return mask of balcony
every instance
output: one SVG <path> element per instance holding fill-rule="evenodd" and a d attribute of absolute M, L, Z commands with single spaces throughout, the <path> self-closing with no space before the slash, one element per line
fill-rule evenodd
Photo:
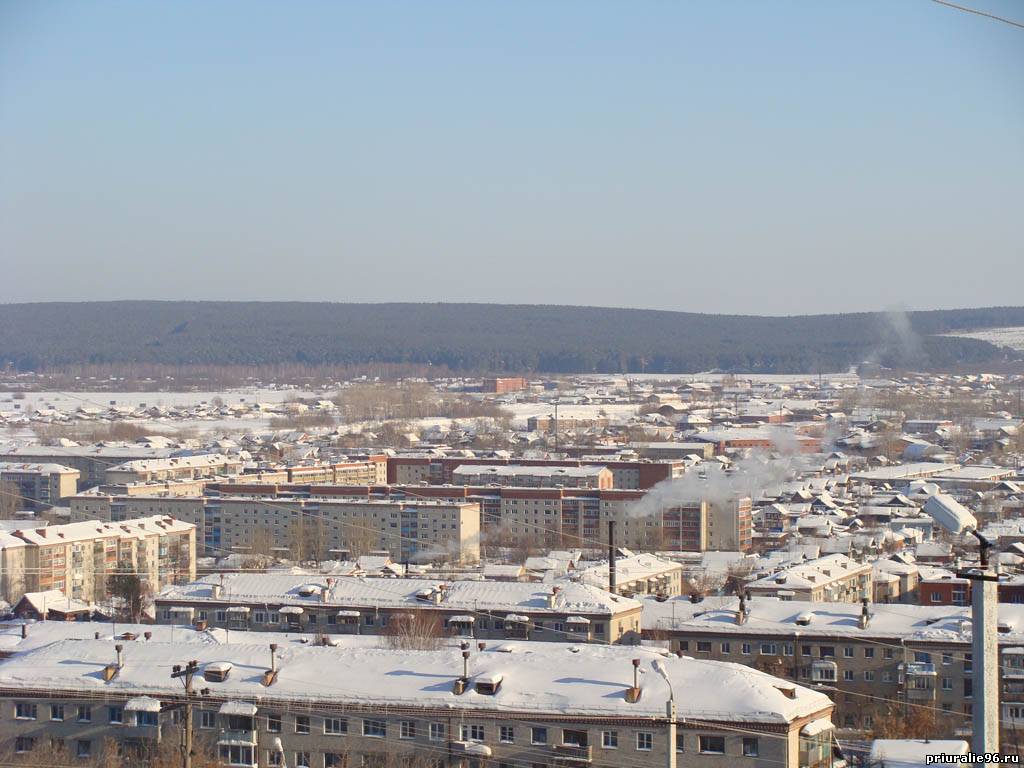
<path fill-rule="evenodd" d="M 579 745 L 564 744 L 560 745 L 552 745 L 552 751 L 554 754 L 554 762 L 555 766 L 573 766 L 586 765 L 592 763 L 592 747 L 589 745 Z"/>

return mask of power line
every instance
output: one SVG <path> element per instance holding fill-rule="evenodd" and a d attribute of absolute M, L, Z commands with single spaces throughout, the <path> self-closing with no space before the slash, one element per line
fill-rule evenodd
<path fill-rule="evenodd" d="M 935 3 L 961 11 L 998 21 L 1018 28 L 1024 29 L 1024 24 L 1007 18 L 976 9 L 960 5 L 944 0 L 931 0 Z"/>

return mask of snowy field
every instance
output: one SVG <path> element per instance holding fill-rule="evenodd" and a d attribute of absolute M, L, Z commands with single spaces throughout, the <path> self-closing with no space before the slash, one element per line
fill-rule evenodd
<path fill-rule="evenodd" d="M 1018 326 L 1016 327 L 994 328 L 970 332 L 947 333 L 946 336 L 976 339 L 1020 351 L 1024 351 L 1024 327 Z"/>

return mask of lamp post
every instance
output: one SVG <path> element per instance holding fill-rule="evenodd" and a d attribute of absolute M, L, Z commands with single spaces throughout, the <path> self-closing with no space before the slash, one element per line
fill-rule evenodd
<path fill-rule="evenodd" d="M 667 768 L 676 768 L 677 764 L 676 752 L 677 732 L 677 713 L 673 687 L 664 663 L 661 659 L 655 659 L 652 663 L 653 668 L 667 683 L 669 691 L 669 697 L 666 704 L 667 733 L 668 737 L 666 761 Z"/>

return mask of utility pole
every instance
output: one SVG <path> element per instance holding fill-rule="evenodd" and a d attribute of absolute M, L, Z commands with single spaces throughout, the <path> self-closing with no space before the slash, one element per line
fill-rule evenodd
<path fill-rule="evenodd" d="M 556 455 L 559 450 L 558 421 L 558 410 L 559 400 L 556 398 L 554 402 L 554 451 Z"/>
<path fill-rule="evenodd" d="M 184 686 L 186 699 L 185 704 L 185 722 L 181 746 L 182 768 L 191 768 L 193 751 L 193 722 L 192 699 L 194 694 L 193 689 L 193 679 L 199 665 L 197 660 L 191 660 L 185 666 L 175 665 L 172 669 L 171 677 L 182 680 Z"/>

